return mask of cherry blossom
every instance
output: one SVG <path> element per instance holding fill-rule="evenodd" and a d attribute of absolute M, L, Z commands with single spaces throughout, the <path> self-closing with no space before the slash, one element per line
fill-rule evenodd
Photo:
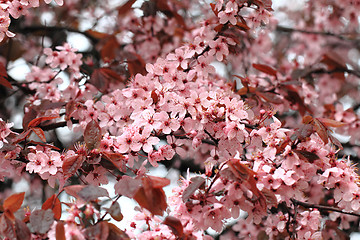
<path fill-rule="evenodd" d="M 76 0 L 61 1 L 15 0 L 0 2 L 0 96 L 0 170 L 2 209 L 0 220 L 0 235 L 6 238 L 43 239 L 89 239 L 101 237 L 119 239 L 212 239 L 208 229 L 215 230 L 221 239 L 292 239 L 347 239 L 350 233 L 359 231 L 357 222 L 360 215 L 360 191 L 357 165 L 360 139 L 359 55 L 356 41 L 359 30 L 359 20 L 356 15 L 360 8 L 354 1 L 309 1 L 298 7 L 272 8 L 272 1 L 216 0 L 212 2 L 182 1 L 127 1 L 120 3 L 108 0 L 89 4 Z M 134 201 L 135 216 L 131 217 L 122 203 L 125 197 Z M 26 196 L 14 187 L 17 182 L 27 182 Z M 17 69 L 21 62 L 25 62 L 27 73 Z M 161 177 L 154 175 L 164 169 L 168 172 Z M 114 186 L 114 191 L 108 191 L 103 185 Z"/>

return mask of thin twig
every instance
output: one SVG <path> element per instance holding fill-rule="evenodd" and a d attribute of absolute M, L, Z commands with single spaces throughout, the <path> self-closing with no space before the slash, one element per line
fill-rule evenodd
<path fill-rule="evenodd" d="M 315 208 L 320 210 L 329 211 L 339 212 L 340 213 L 355 216 L 360 217 L 360 214 L 355 213 L 351 212 L 347 212 L 335 207 L 326 206 L 317 204 L 313 204 L 302 202 L 292 198 L 291 201 L 293 202 L 294 206 L 297 205 L 307 208 Z"/>

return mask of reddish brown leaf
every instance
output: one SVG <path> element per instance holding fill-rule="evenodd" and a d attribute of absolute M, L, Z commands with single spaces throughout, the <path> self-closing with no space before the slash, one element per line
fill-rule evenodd
<path fill-rule="evenodd" d="M 43 203 L 42 208 L 44 210 L 50 209 L 52 210 L 54 215 L 54 219 L 59 220 L 60 220 L 62 211 L 61 208 L 61 203 L 57 197 L 57 196 L 58 195 L 54 194 Z"/>
<path fill-rule="evenodd" d="M 62 167 L 65 178 L 68 178 L 75 174 L 77 170 L 81 167 L 85 159 L 85 157 L 81 155 L 75 155 L 77 156 L 72 156 L 67 158 L 63 161 L 63 165 Z"/>
<path fill-rule="evenodd" d="M 78 194 L 85 186 L 86 188 L 86 185 L 71 185 L 64 188 L 64 189 L 66 193 L 78 199 L 80 198 Z"/>
<path fill-rule="evenodd" d="M 253 67 L 258 70 L 267 74 L 274 76 L 276 79 L 277 75 L 277 71 L 271 67 L 266 65 L 260 64 L 252 64 Z"/>
<path fill-rule="evenodd" d="M 104 152 L 102 153 L 104 157 L 104 158 L 112 163 L 118 170 L 122 172 L 126 172 L 126 165 L 125 156 L 120 153 L 108 153 Z"/>
<path fill-rule="evenodd" d="M 309 162 L 312 163 L 316 160 L 320 158 L 319 157 L 317 154 L 304 150 L 298 150 L 294 149 L 293 152 L 295 152 L 299 157 L 301 159 Z"/>
<path fill-rule="evenodd" d="M 56 240 L 66 240 L 65 233 L 64 222 L 60 221 L 58 221 L 56 225 Z"/>
<path fill-rule="evenodd" d="M 169 179 L 155 176 L 147 176 L 147 177 L 151 182 L 151 186 L 154 188 L 162 188 L 170 184 L 170 180 Z"/>
<path fill-rule="evenodd" d="M 314 133 L 314 130 L 312 125 L 310 124 L 304 124 L 297 130 L 296 130 L 295 134 L 297 138 L 301 141 L 305 140 L 309 137 L 310 137 L 311 134 Z M 293 139 L 291 140 L 296 140 L 294 139 Z"/>
<path fill-rule="evenodd" d="M 100 91 L 104 93 L 104 92 L 108 91 L 108 89 L 109 83 L 114 82 L 124 82 L 124 78 L 118 74 L 113 70 L 109 68 L 98 68 L 100 69 L 95 69 L 91 75 L 89 82 L 93 85 Z"/>
<path fill-rule="evenodd" d="M 101 40 L 99 39 L 103 39 L 110 36 L 108 35 L 110 34 L 95 31 L 90 29 L 90 30 L 85 31 L 85 33 L 96 39 Z"/>
<path fill-rule="evenodd" d="M 102 139 L 101 129 L 97 121 L 93 120 L 91 120 L 87 125 L 84 132 L 84 139 L 86 146 L 89 150 L 92 150 L 100 147 L 101 137 Z"/>
<path fill-rule="evenodd" d="M 107 224 L 108 223 L 103 221 L 97 224 L 86 228 L 85 233 L 86 239 L 101 240 L 107 240 L 109 235 L 109 225 Z"/>
<path fill-rule="evenodd" d="M 243 21 L 237 21 L 236 27 L 237 27 L 242 30 L 246 32 L 249 30 L 250 30 L 250 28 L 247 24 L 245 20 Z M 243 20 L 242 18 L 241 20 Z"/>
<path fill-rule="evenodd" d="M 11 212 L 11 213 L 15 213 L 21 206 L 23 202 L 25 194 L 25 192 L 20 192 L 22 193 L 17 193 L 10 196 L 4 200 L 3 206 L 4 210 L 7 210 Z"/>
<path fill-rule="evenodd" d="M 284 100 L 277 94 L 276 93 L 268 92 L 264 92 L 256 91 L 256 95 L 257 95 L 266 101 L 269 102 L 276 104 L 282 104 Z"/>
<path fill-rule="evenodd" d="M 109 197 L 107 190 L 101 187 L 91 185 L 87 185 L 78 192 L 78 196 L 85 201 L 88 202 L 96 200 L 100 197 Z"/>
<path fill-rule="evenodd" d="M 341 122 L 330 119 L 324 118 L 317 118 L 321 123 L 327 127 L 341 127 L 345 125 L 347 124 L 342 122 Z"/>
<path fill-rule="evenodd" d="M 107 240 L 130 240 L 130 238 L 125 232 L 121 230 L 113 224 L 108 222 L 107 222 L 109 229 L 109 234 Z"/>
<path fill-rule="evenodd" d="M 161 186 L 167 186 L 170 182 L 168 179 L 150 176 L 152 177 L 146 176 L 142 178 L 142 187 L 135 193 L 134 199 L 138 202 L 141 207 L 145 208 L 155 215 L 163 215 L 163 212 L 166 210 L 167 206 L 166 200 L 166 196 Z"/>
<path fill-rule="evenodd" d="M 298 93 L 296 89 L 296 88 L 291 85 L 286 85 L 284 86 L 287 92 L 287 94 L 288 95 L 284 96 L 290 103 L 298 106 L 298 110 L 300 114 L 300 115 L 304 116 L 306 112 L 312 113 L 312 110 L 308 107 L 305 104 L 303 100 Z"/>
<path fill-rule="evenodd" d="M 138 73 L 145 75 L 146 73 L 145 63 L 141 56 L 134 53 L 134 54 L 136 57 L 136 59 L 134 60 L 128 60 L 128 69 L 129 73 L 131 76 L 135 76 Z"/>
<path fill-rule="evenodd" d="M 133 197 L 142 185 L 142 183 L 141 179 L 135 178 L 135 179 L 129 176 L 124 175 L 115 185 L 114 187 L 115 191 L 116 194 L 123 195 L 130 198 L 134 198 Z"/>
<path fill-rule="evenodd" d="M 190 179 L 190 183 L 188 187 L 184 190 L 182 197 L 183 202 L 186 202 L 189 198 L 189 197 L 193 195 L 195 191 L 199 189 L 199 188 L 205 184 L 205 179 L 202 177 L 198 176 Z"/>
<path fill-rule="evenodd" d="M 277 204 L 277 199 L 274 193 L 270 190 L 266 188 L 263 188 L 261 191 L 261 192 L 265 197 L 267 205 L 267 206 L 272 207 L 277 207 L 278 203 Z"/>
<path fill-rule="evenodd" d="M 111 36 L 106 42 L 100 52 L 101 58 L 103 61 L 108 62 L 114 60 L 116 56 L 116 49 L 118 49 L 120 45 L 119 44 L 116 39 L 115 36 Z"/>
<path fill-rule="evenodd" d="M 256 185 L 256 181 L 254 177 L 255 175 L 256 177 L 257 173 L 250 169 L 248 167 L 241 163 L 239 159 L 230 159 L 227 163 L 231 171 L 236 177 L 242 181 L 244 181 L 249 184 L 249 188 L 257 198 L 256 199 L 259 203 L 263 210 L 265 211 L 267 206 L 265 197 L 264 196 L 259 190 Z"/>
<path fill-rule="evenodd" d="M 46 210 L 40 209 L 32 212 L 30 216 L 30 223 L 32 231 L 33 232 L 43 234 L 47 233 L 51 226 L 54 221 L 54 216 L 53 212 L 49 209 Z"/>
<path fill-rule="evenodd" d="M 343 150 L 343 147 L 339 140 L 332 135 L 333 134 L 329 134 L 329 137 L 331 142 L 342 150 Z"/>
<path fill-rule="evenodd" d="M 17 239 L 24 240 L 30 240 L 31 238 L 31 233 L 27 225 L 22 221 L 16 218 L 15 220 L 15 224 L 16 234 Z"/>
<path fill-rule="evenodd" d="M 65 120 L 68 121 L 69 121 L 72 116 L 72 115 L 77 109 L 77 105 L 75 101 L 72 100 L 68 102 L 65 107 L 66 112 L 65 115 Z"/>
<path fill-rule="evenodd" d="M 0 61 L 0 84 L 6 87 L 11 89 L 13 88 L 10 82 L 6 79 L 7 77 L 7 72 L 5 66 Z"/>
<path fill-rule="evenodd" d="M 302 118 L 302 123 L 307 124 L 311 124 L 313 120 L 312 116 L 307 115 Z"/>
<path fill-rule="evenodd" d="M 187 27 L 184 20 L 181 15 L 180 15 L 175 11 L 171 9 L 168 3 L 170 2 L 167 0 L 158 0 L 154 2 L 156 2 L 156 6 L 158 10 L 164 13 L 167 17 L 172 18 L 172 17 L 175 18 L 175 19 L 179 25 L 180 25 L 185 29 L 187 29 Z"/>
<path fill-rule="evenodd" d="M 174 234 L 174 235 L 180 239 L 182 238 L 184 234 L 183 231 L 183 226 L 180 220 L 176 218 L 171 216 L 167 216 L 163 222 L 163 224 L 167 225 L 170 228 Z"/>
<path fill-rule="evenodd" d="M 224 25 L 222 24 L 217 25 L 215 28 L 214 26 L 214 30 L 217 32 L 220 32 L 222 29 Z"/>
<path fill-rule="evenodd" d="M 2 214 L 0 218 L 0 236 L 9 239 L 17 239 L 16 234 L 16 229 L 13 221 L 8 218 L 5 214 Z"/>
<path fill-rule="evenodd" d="M 329 135 L 327 129 L 318 119 L 314 118 L 312 122 L 312 123 L 314 127 L 314 129 L 317 133 L 324 143 L 325 144 L 329 143 L 328 142 Z"/>
<path fill-rule="evenodd" d="M 111 215 L 113 219 L 117 221 L 121 221 L 123 218 L 123 216 L 121 212 L 120 206 L 118 202 L 113 202 L 110 208 L 106 208 L 105 210 Z"/>
<path fill-rule="evenodd" d="M 90 202 L 91 201 L 96 200 L 100 197 L 107 197 L 109 196 L 107 190 L 103 188 L 97 186 L 89 185 L 71 185 L 64 188 L 65 192 L 70 195 L 78 199 L 82 199 L 86 202 Z"/>
<path fill-rule="evenodd" d="M 153 101 L 154 104 L 157 104 L 159 100 L 159 97 L 155 91 L 154 89 L 151 93 L 151 97 Z"/>
<path fill-rule="evenodd" d="M 31 129 L 27 130 L 23 132 L 14 138 L 14 143 L 18 143 L 23 141 L 28 137 L 31 132 Z"/>
<path fill-rule="evenodd" d="M 38 127 L 34 127 L 30 129 L 39 137 L 41 141 L 46 142 L 46 139 L 44 131 L 40 128 Z"/>
<path fill-rule="evenodd" d="M 48 143 L 40 142 L 31 140 L 27 143 L 31 144 L 45 146 L 51 148 L 51 149 L 60 151 L 60 148 L 57 147 L 51 144 L 46 144 Z"/>
<path fill-rule="evenodd" d="M 214 3 L 210 3 L 210 4 L 212 11 L 216 14 L 214 15 L 218 15 L 218 10 L 216 9 L 216 5 Z"/>
<path fill-rule="evenodd" d="M 29 122 L 27 127 L 29 128 L 38 126 L 40 123 L 45 121 L 55 119 L 59 117 L 58 115 L 56 116 L 48 116 L 36 118 Z"/>
<path fill-rule="evenodd" d="M 346 59 L 335 52 L 334 51 L 330 51 L 323 55 L 323 56 L 320 62 L 321 62 L 327 65 L 330 70 L 337 69 L 341 69 L 346 70 L 347 68 L 346 64 L 348 60 L 346 60 Z"/>
<path fill-rule="evenodd" d="M 130 10 L 132 6 L 136 1 L 137 0 L 128 0 L 126 3 L 119 7 L 118 7 L 117 11 L 118 9 L 118 14 L 119 16 L 127 14 L 129 10 Z"/>

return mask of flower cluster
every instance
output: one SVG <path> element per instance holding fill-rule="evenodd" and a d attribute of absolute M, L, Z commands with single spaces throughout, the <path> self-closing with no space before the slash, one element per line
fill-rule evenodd
<path fill-rule="evenodd" d="M 19 40 L 5 46 L 9 55 L 1 59 L 0 68 L 7 68 L 18 54 L 11 46 L 33 36 L 18 52 L 24 51 L 30 71 L 21 83 L 8 74 L 0 73 L 1 91 L 6 92 L 0 113 L 5 116 L 13 112 L 12 106 L 23 102 L 22 129 L 0 119 L 0 180 L 27 178 L 34 188 L 41 180 L 53 189 L 45 188 L 41 209 L 15 213 L 24 201 L 24 194 L 18 193 L 9 197 L 1 194 L 3 212 L 0 217 L 0 234 L 10 239 L 21 234 L 38 238 L 52 238 L 177 239 L 212 239 L 205 232 L 210 228 L 221 234 L 228 232 L 219 238 L 261 239 L 266 235 L 270 239 L 346 239 L 346 231 L 357 226 L 355 216 L 360 216 L 360 189 L 358 171 L 348 157 L 341 157 L 344 153 L 359 154 L 360 107 L 357 45 L 353 43 L 350 23 L 354 22 L 354 10 L 346 10 L 339 1 L 308 2 L 299 10 L 288 11 L 295 28 L 283 27 L 271 16 L 271 0 L 236 1 L 232 0 L 218 0 L 213 4 L 202 3 L 196 6 L 196 1 L 144 1 L 138 8 L 132 0 L 114 8 L 111 0 L 88 4 L 83 1 L 68 0 L 61 11 L 68 19 L 60 24 L 55 17 L 45 16 L 51 22 L 34 34 L 26 29 L 28 25 L 42 22 L 45 15 L 32 16 L 32 8 L 51 9 L 37 0 L 13 0 L 0 3 L 0 38 L 9 35 L 10 16 L 20 21 L 16 31 Z M 136 215 L 122 231 L 107 220 L 125 221 L 118 200 L 126 197 L 137 201 Z M 160 167 L 183 175 L 170 196 L 165 194 L 166 187 L 172 183 L 169 179 L 152 175 L 148 171 Z M 87 38 L 91 47 L 81 53 L 69 43 L 72 31 Z M 67 218 L 61 213 L 60 193 L 71 195 L 75 201 L 65 204 L 68 208 Z M 333 135 L 333 131 L 353 138 L 344 145 Z M 101 185 L 114 183 L 114 197 Z M 91 21 L 94 28 L 87 31 L 80 30 Z M 63 127 L 70 131 L 68 136 L 59 130 Z M 57 30 L 63 28 L 62 36 L 57 39 Z M 79 20 L 79 16 L 86 16 L 87 24 Z M 22 25 L 24 15 L 29 22 Z M 227 227 L 234 218 L 237 222 Z M 61 27 L 71 22 L 71 27 Z M 36 34 L 43 34 L 41 41 Z"/>

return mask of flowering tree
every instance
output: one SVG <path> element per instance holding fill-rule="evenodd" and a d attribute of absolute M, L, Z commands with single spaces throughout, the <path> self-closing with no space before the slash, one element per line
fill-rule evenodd
<path fill-rule="evenodd" d="M 360 150 L 360 97 L 359 90 L 360 70 L 358 0 L 305 1 L 297 7 L 273 10 L 271 0 L 220 0 L 210 3 L 201 1 L 131 0 L 119 3 L 111 0 L 96 1 L 86 0 L 1 0 L 0 5 L 0 159 L 1 198 L 0 239 L 211 239 L 207 229 L 212 228 L 224 239 L 348 239 L 349 233 L 359 231 L 360 203 L 359 175 L 355 166 Z M 170 179 L 153 175 L 148 171 L 160 165 L 179 171 L 179 182 L 170 195 L 166 195 L 163 188 L 170 184 Z M 136 200 L 138 214 L 123 229 L 114 222 L 126 221 L 124 209 L 118 202 L 121 197 Z M 27 64 L 29 73 L 11 73 L 15 61 L 20 59 Z M 85 48 L 77 50 L 71 44 L 73 36 L 79 37 Z M 111 197 L 103 185 L 114 181 L 115 197 Z M 13 188 L 21 179 L 29 183 L 27 191 Z M 72 195 L 73 201 L 59 201 L 64 194 Z M 64 127 L 70 132 L 70 141 L 62 137 Z"/>

